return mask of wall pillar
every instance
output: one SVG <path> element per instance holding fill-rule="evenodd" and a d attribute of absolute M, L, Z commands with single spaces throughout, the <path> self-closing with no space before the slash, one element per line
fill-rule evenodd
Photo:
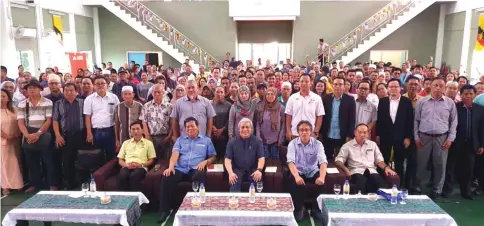
<path fill-rule="evenodd" d="M 76 25 L 75 27 L 75 14 L 69 13 L 69 26 L 70 30 L 69 32 L 72 42 L 72 47 L 71 51 L 76 52 L 78 51 L 77 46 Z"/>
<path fill-rule="evenodd" d="M 97 7 L 93 7 L 93 20 L 94 34 L 95 60 L 96 66 L 97 64 L 100 68 L 102 62 L 101 43 L 100 33 L 99 18 L 98 9 Z"/>
<path fill-rule="evenodd" d="M 43 36 L 44 31 L 43 16 L 42 8 L 38 5 L 35 6 L 35 11 L 37 32 L 36 36 L 37 42 L 38 54 L 39 64 L 38 66 L 41 72 L 45 71 L 46 65 L 45 60 L 46 54 L 43 47 Z"/>
<path fill-rule="evenodd" d="M 463 33 L 463 37 L 461 53 L 461 58 L 459 71 L 461 75 L 466 75 L 467 71 L 468 51 L 469 51 L 470 41 L 471 22 L 472 18 L 472 9 L 467 9 L 465 12 L 465 20 Z M 470 71 L 469 74 L 470 76 Z"/>
<path fill-rule="evenodd" d="M 0 46 L 1 52 L 0 57 L 0 61 L 3 66 L 7 67 L 8 71 L 7 75 L 11 78 L 18 78 L 18 72 L 17 67 L 19 63 L 14 56 L 17 54 L 16 51 L 14 35 L 15 30 L 12 27 L 12 22 L 11 9 L 9 0 L 0 0 L 0 11 L 1 9 L 0 17 Z"/>
<path fill-rule="evenodd" d="M 441 4 L 440 6 L 440 10 L 438 27 L 436 45 L 436 49 L 434 62 L 434 66 L 440 68 L 442 60 L 444 39 L 445 25 L 445 20 L 447 9 L 447 5 L 445 4 Z"/>

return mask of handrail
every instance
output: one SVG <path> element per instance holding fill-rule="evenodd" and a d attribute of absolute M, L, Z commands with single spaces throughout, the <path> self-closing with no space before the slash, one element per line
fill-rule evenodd
<path fill-rule="evenodd" d="M 381 9 L 351 31 L 345 35 L 329 47 L 328 51 L 324 54 L 327 55 L 328 63 L 341 57 L 349 51 L 354 48 L 355 48 L 369 37 L 378 31 L 384 26 L 390 23 L 399 16 L 405 12 L 411 7 L 423 1 L 429 1 L 427 0 L 393 0 L 388 4 L 381 8 Z M 315 56 L 311 61 L 317 61 L 318 57 L 319 56 Z"/>
<path fill-rule="evenodd" d="M 185 35 L 167 22 L 143 4 L 142 4 L 140 0 L 114 0 L 121 8 L 133 16 L 144 25 L 155 32 L 157 35 L 162 37 L 177 49 L 181 51 L 192 60 L 199 65 L 204 65 L 207 69 L 211 62 L 217 63 L 221 63 L 215 59 L 215 58 L 202 48 L 191 40 Z"/>

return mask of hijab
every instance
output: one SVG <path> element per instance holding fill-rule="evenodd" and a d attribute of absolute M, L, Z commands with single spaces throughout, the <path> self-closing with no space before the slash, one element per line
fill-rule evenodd
<path fill-rule="evenodd" d="M 260 105 L 259 103 L 258 110 L 258 120 L 261 125 L 263 122 L 265 112 L 267 111 L 270 113 L 271 123 L 271 129 L 274 131 L 279 131 L 280 129 L 280 112 L 282 105 L 277 101 L 277 97 L 272 103 L 267 102 L 267 97 L 264 97 Z M 266 94 L 267 96 L 267 93 L 271 92 L 275 95 L 277 95 L 277 89 L 273 87 L 267 89 Z"/>
<path fill-rule="evenodd" d="M 238 112 L 243 116 L 248 116 L 252 113 L 253 113 L 255 109 L 254 109 L 250 96 L 250 91 L 248 87 L 246 86 L 240 86 L 238 90 L 236 102 L 235 104 L 236 108 L 235 108 L 237 113 Z M 240 95 L 240 93 L 243 91 L 248 92 L 249 97 L 247 100 L 243 101 L 241 100 Z"/>
<path fill-rule="evenodd" d="M 206 84 L 202 89 L 201 95 L 202 94 L 203 94 L 204 91 L 207 90 L 210 92 L 210 96 L 206 97 L 205 95 L 204 97 L 210 100 L 212 100 L 214 97 L 214 93 Z"/>

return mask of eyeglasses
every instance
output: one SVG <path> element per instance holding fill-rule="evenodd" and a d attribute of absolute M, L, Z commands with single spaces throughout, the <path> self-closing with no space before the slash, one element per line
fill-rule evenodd
<path fill-rule="evenodd" d="M 96 86 L 101 86 L 106 85 L 106 83 L 95 83 Z"/>
<path fill-rule="evenodd" d="M 364 91 L 368 91 L 370 89 L 368 88 L 357 88 L 360 90 Z"/>

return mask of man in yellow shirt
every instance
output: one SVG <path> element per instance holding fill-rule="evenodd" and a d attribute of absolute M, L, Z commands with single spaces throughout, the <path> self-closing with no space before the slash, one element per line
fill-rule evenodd
<path fill-rule="evenodd" d="M 132 138 L 123 142 L 122 146 L 118 155 L 119 163 L 122 168 L 117 178 L 117 190 L 122 191 L 141 191 L 141 181 L 144 177 L 149 167 L 155 162 L 156 154 L 153 143 L 149 140 L 143 138 L 143 127 L 141 121 L 135 121 L 130 126 L 130 131 Z"/>

